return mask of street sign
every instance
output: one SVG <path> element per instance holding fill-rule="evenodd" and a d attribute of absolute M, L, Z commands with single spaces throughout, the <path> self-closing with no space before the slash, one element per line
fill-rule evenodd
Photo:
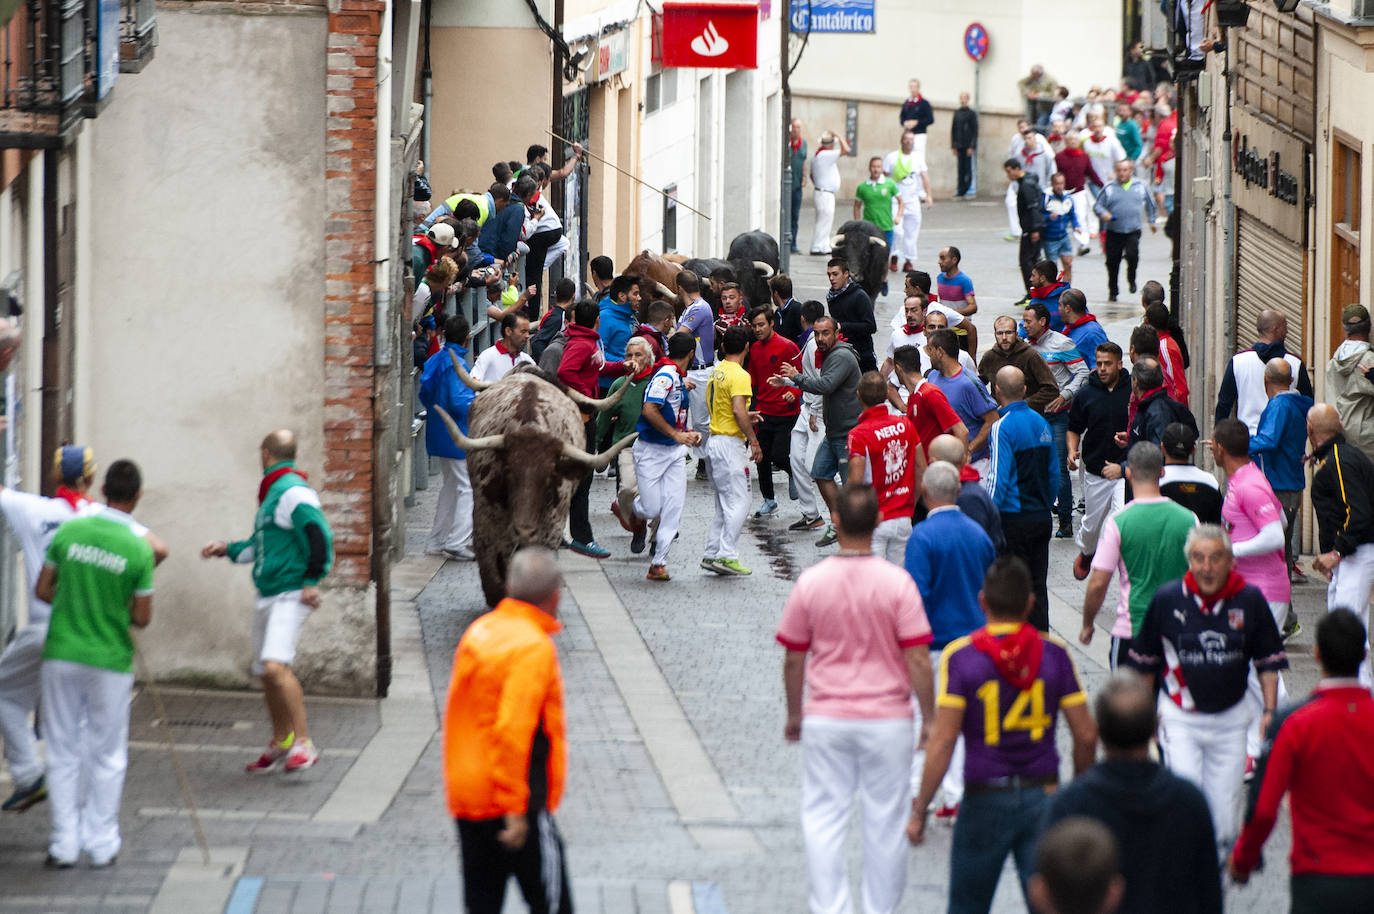
<path fill-rule="evenodd" d="M 875 29 L 875 0 L 797 0 L 793 0 L 790 21 L 791 32 L 802 33 L 873 33 Z"/>
<path fill-rule="evenodd" d="M 975 63 L 979 63 L 986 57 L 989 47 L 989 40 L 987 31 L 980 23 L 974 22 L 968 26 L 964 34 L 964 49 L 966 53 Z"/>

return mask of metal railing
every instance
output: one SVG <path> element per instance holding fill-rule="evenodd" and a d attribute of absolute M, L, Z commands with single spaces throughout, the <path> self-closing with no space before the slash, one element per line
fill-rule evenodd
<path fill-rule="evenodd" d="M 158 42 L 156 15 L 156 0 L 123 0 L 120 27 L 120 72 L 140 72 L 152 57 Z"/>
<path fill-rule="evenodd" d="M 82 115 L 81 102 L 92 91 L 95 32 L 89 26 L 87 0 L 26 0 L 0 32 L 0 146 L 7 148 L 43 148 L 58 145 L 64 133 L 77 123 Z"/>

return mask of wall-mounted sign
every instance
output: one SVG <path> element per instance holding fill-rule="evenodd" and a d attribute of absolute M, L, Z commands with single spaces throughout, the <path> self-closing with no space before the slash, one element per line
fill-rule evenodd
<path fill-rule="evenodd" d="M 871 33 L 875 31 L 875 0 L 813 0 L 809 3 L 804 0 L 793 0 L 790 27 L 792 32 L 841 33 Z"/>
<path fill-rule="evenodd" d="M 968 26 L 964 34 L 964 39 L 963 43 L 966 54 L 975 62 L 980 62 L 986 57 L 989 47 L 989 39 L 987 31 L 980 23 L 974 22 Z"/>
<path fill-rule="evenodd" d="M 1298 138 L 1257 117 L 1241 106 L 1232 109 L 1231 166 L 1233 170 L 1232 197 L 1237 206 L 1257 216 L 1272 228 L 1291 240 L 1299 242 L 1303 241 L 1307 206 L 1306 196 L 1308 147 Z"/>
<path fill-rule="evenodd" d="M 590 75 L 590 82 L 596 83 L 626 70 L 628 66 L 630 30 L 626 29 L 602 35 L 599 39 Z"/>
<path fill-rule="evenodd" d="M 661 51 L 663 67 L 684 67 L 738 69 L 755 69 L 757 64 L 759 6 L 757 2 L 663 2 Z"/>

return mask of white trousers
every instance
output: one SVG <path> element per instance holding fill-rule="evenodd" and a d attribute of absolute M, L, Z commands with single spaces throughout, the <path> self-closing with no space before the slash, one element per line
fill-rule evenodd
<path fill-rule="evenodd" d="M 749 509 L 750 499 L 749 478 L 745 471 L 749 465 L 749 452 L 744 440 L 730 435 L 712 436 L 708 444 L 709 475 L 715 494 L 715 509 L 704 557 L 715 559 L 738 558 L 738 540 Z"/>
<path fill-rule="evenodd" d="M 1018 236 L 1022 235 L 1017 206 L 1017 183 L 1009 183 L 1005 198 L 1005 203 L 1008 220 L 1008 233 Z"/>
<path fill-rule="evenodd" d="M 965 740 L 961 733 L 956 741 L 946 773 L 941 781 L 942 805 L 954 807 L 960 804 L 964 793 Z M 910 788 L 912 797 L 919 795 L 923 773 L 926 754 L 925 749 L 918 749 L 913 754 L 910 770 Z M 932 649 L 930 653 L 932 669 L 938 674 L 942 650 Z M 924 719 L 913 696 L 913 704 L 915 711 L 916 734 L 918 735 Z"/>
<path fill-rule="evenodd" d="M 1369 613 L 1369 604 L 1374 584 L 1374 544 L 1365 544 L 1358 547 L 1352 555 L 1345 557 L 1335 569 L 1328 587 L 1328 611 L 1339 608 L 1349 609 L 1362 619 L 1368 635 Z M 1371 676 L 1371 660 L 1367 655 L 1359 674 L 1361 682 L 1368 687 L 1374 688 L 1374 680 Z"/>
<path fill-rule="evenodd" d="M 813 239 L 809 253 L 818 254 L 822 253 L 827 254 L 831 253 L 831 242 L 834 226 L 835 196 L 834 192 L 816 189 L 812 192 L 815 212 Z"/>
<path fill-rule="evenodd" d="M 26 788 L 33 785 L 43 773 L 31 718 L 39 703 L 41 656 L 47 632 L 47 622 L 28 625 L 18 631 L 15 638 L 0 655 L 0 739 L 3 743 L 3 754 L 16 788 Z"/>
<path fill-rule="evenodd" d="M 60 861 L 74 862 L 84 849 L 96 865 L 108 862 L 120 849 L 119 814 L 128 756 L 129 706 L 133 675 L 57 660 L 43 663 L 41 716 L 48 758 L 47 786 L 52 828 L 48 852 Z"/>
<path fill-rule="evenodd" d="M 904 210 L 902 219 L 894 225 L 894 240 L 891 255 L 895 257 L 900 249 L 902 259 L 911 261 L 913 265 L 918 264 L 918 245 L 922 216 L 922 204 L 915 194 L 908 199 L 903 197 Z"/>
<path fill-rule="evenodd" d="M 689 404 L 689 419 L 691 428 L 701 435 L 701 444 L 691 449 L 692 456 L 697 459 L 708 457 L 707 444 L 710 438 L 710 416 L 706 395 L 711 372 L 710 366 L 689 371 L 686 376 L 696 386 L 688 392 Z"/>
<path fill-rule="evenodd" d="M 1252 665 L 1248 671 L 1246 699 L 1253 716 L 1247 729 L 1246 744 L 1246 756 L 1258 759 L 1262 751 L 1263 735 L 1261 728 L 1261 718 L 1264 706 L 1263 691 L 1258 675 Z M 1268 605 L 1277 627 L 1281 630 L 1289 609 L 1289 602 L 1269 602 Z M 1280 709 L 1287 705 L 1289 697 L 1283 675 L 1279 672 L 1276 695 L 1276 705 Z"/>
<path fill-rule="evenodd" d="M 1107 517 L 1124 504 L 1124 479 L 1111 480 L 1084 471 L 1081 478 L 1084 493 L 1085 511 L 1075 538 L 1080 553 L 1090 556 L 1094 553 Z"/>
<path fill-rule="evenodd" d="M 913 156 L 924 166 L 928 166 L 926 159 L 928 133 L 918 133 L 913 135 Z"/>
<path fill-rule="evenodd" d="M 807 415 L 804 410 L 799 416 L 791 434 L 790 451 L 791 477 L 796 486 L 798 494 L 798 506 L 805 517 L 818 517 L 820 513 L 818 505 L 818 490 L 809 472 L 824 437 L 825 427 L 822 419 L 816 418 L 817 431 L 811 431 Z"/>
<path fill-rule="evenodd" d="M 666 564 L 668 553 L 679 527 L 684 504 L 686 480 L 685 447 L 681 445 L 661 445 L 645 441 L 641 437 L 631 448 L 638 490 L 633 503 L 633 510 L 637 516 L 646 520 L 658 518 L 659 522 L 651 564 L 660 565 Z"/>
<path fill-rule="evenodd" d="M 436 504 L 435 517 L 429 538 L 428 549 L 433 550 L 457 550 L 471 547 L 473 534 L 473 498 L 466 460 L 440 457 L 439 461 L 441 485 Z"/>
<path fill-rule="evenodd" d="M 912 530 L 912 518 L 894 518 L 880 522 L 874 531 L 872 538 L 872 553 L 883 558 L 899 567 L 905 568 L 905 553 L 908 540 Z"/>
<path fill-rule="evenodd" d="M 855 910 L 850 893 L 844 843 L 856 795 L 860 802 L 863 839 L 862 909 L 865 914 L 889 914 L 896 911 L 905 887 L 908 851 L 904 830 L 911 798 L 906 785 L 913 745 L 913 732 L 911 719 L 858 720 L 807 716 L 802 725 L 803 771 L 801 823 L 806 847 L 810 885 L 809 902 L 811 914 L 851 914 Z"/>
<path fill-rule="evenodd" d="M 1089 193 L 1086 187 L 1082 190 L 1070 195 L 1079 228 L 1073 230 L 1073 237 L 1079 246 L 1086 246 L 1096 232 L 1098 221 L 1092 209 Z"/>
<path fill-rule="evenodd" d="M 1175 774 L 1193 781 L 1202 791 L 1207 801 L 1214 823 L 1219 861 L 1226 858 L 1239 832 L 1241 799 L 1246 756 L 1246 730 L 1252 712 L 1245 699 L 1219 713 L 1185 712 L 1162 693 L 1157 701 L 1160 719 L 1159 742 L 1167 765 Z"/>

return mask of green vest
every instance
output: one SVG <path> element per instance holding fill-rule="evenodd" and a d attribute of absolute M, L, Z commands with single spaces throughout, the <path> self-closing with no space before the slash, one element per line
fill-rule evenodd
<path fill-rule="evenodd" d="M 478 207 L 479 213 L 477 220 L 479 226 L 483 225 L 490 215 L 488 207 L 486 194 L 457 193 L 446 199 L 443 204 L 448 207 L 450 211 L 454 210 L 457 204 L 463 200 L 471 200 Z"/>
<path fill-rule="evenodd" d="M 318 496 L 297 473 L 285 473 L 272 483 L 255 516 L 254 532 L 251 538 L 228 544 L 228 557 L 236 563 L 253 562 L 253 583 L 263 597 L 316 585 L 329 570 L 333 560 L 332 532 L 322 511 Z M 327 560 L 318 577 L 305 577 L 310 547 L 304 528 L 311 523 L 317 524 L 325 539 Z M 267 468 L 266 474 L 291 464 L 284 461 Z"/>

